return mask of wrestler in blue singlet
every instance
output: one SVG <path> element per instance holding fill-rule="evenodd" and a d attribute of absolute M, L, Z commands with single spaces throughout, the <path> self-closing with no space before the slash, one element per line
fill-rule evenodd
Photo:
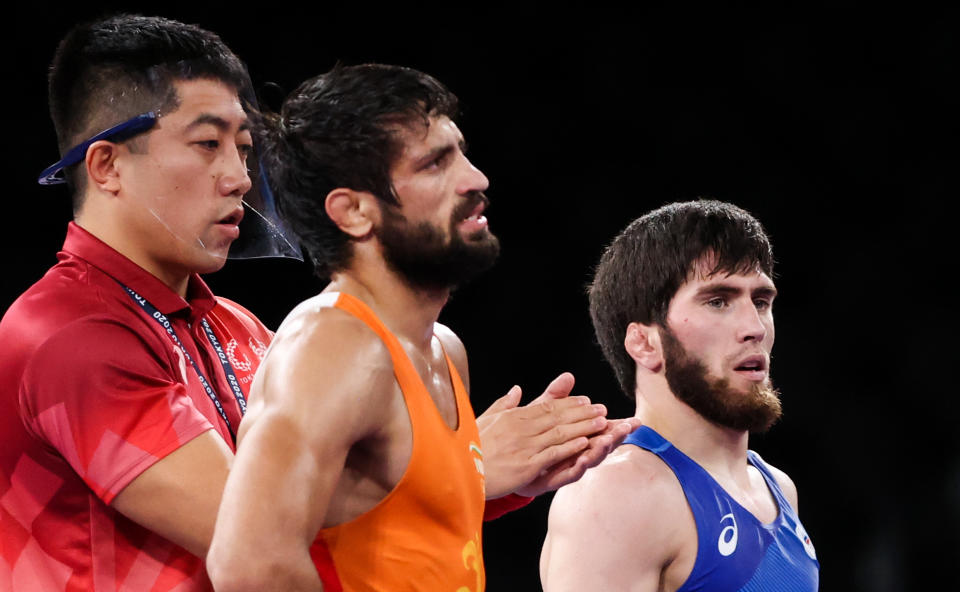
<path fill-rule="evenodd" d="M 787 500 L 764 461 L 754 451 L 748 451 L 749 462 L 761 472 L 780 509 L 777 517 L 771 524 L 764 524 L 732 498 L 704 469 L 652 429 L 644 426 L 631 433 L 623 443 L 636 445 L 657 455 L 670 467 L 680 482 L 694 517 L 698 534 L 698 552 L 691 574 L 677 592 L 709 591 L 714 592 L 812 592 L 818 589 L 819 567 L 814 548 L 794 509 Z"/>

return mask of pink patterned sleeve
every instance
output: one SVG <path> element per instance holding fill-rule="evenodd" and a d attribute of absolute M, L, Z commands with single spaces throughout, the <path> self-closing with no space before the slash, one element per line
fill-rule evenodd
<path fill-rule="evenodd" d="M 130 328 L 109 320 L 86 320 L 65 327 L 40 347 L 26 368 L 20 390 L 20 406 L 25 425 L 57 451 L 104 502 L 108 503 L 131 481 L 157 461 L 213 426 L 196 407 L 182 381 L 182 370 L 170 363 L 170 355 L 153 335 L 140 335 Z"/>

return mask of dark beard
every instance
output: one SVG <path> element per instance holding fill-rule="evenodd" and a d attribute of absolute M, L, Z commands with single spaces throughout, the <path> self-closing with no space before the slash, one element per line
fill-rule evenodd
<path fill-rule="evenodd" d="M 706 419 L 718 425 L 740 431 L 748 431 L 752 433 L 764 433 L 778 420 L 782 412 L 778 391 L 769 384 L 755 384 L 746 392 L 731 390 L 728 379 L 717 379 L 709 377 L 707 368 L 702 361 L 690 355 L 668 328 L 661 332 L 665 362 L 665 377 L 669 387 L 676 397 Z"/>
<path fill-rule="evenodd" d="M 471 194 L 452 214 L 449 230 L 450 241 L 446 243 L 440 228 L 426 222 L 411 226 L 403 215 L 397 212 L 389 205 L 381 205 L 383 223 L 378 234 L 387 264 L 404 278 L 412 287 L 431 290 L 452 288 L 463 284 L 491 267 L 499 254 L 499 240 L 485 229 L 464 238 L 456 228 L 474 209 L 480 200 L 487 200 L 481 193 Z"/>

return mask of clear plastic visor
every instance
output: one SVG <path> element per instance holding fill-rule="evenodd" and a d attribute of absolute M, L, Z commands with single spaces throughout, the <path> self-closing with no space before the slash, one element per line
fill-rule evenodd
<path fill-rule="evenodd" d="M 223 162 L 212 164 L 199 175 L 189 175 L 191 163 L 180 160 L 179 155 L 145 153 L 134 155 L 138 165 L 137 194 L 130 207 L 139 209 L 129 217 L 145 236 L 150 236 L 158 249 L 165 243 L 174 242 L 173 249 L 181 256 L 204 257 L 212 259 L 247 259 L 273 257 L 303 260 L 296 241 L 279 219 L 273 197 L 255 151 L 246 155 L 246 172 L 234 148 L 222 147 L 221 154 L 211 154 L 210 158 L 221 158 Z M 101 140 L 122 143 L 153 130 L 163 117 L 151 110 L 102 131 L 67 151 L 61 160 L 47 168 L 39 175 L 38 182 L 43 185 L 66 183 L 65 170 L 83 162 L 91 145 Z M 242 188 L 229 195 L 231 184 Z M 216 266 L 199 264 L 202 269 Z"/>

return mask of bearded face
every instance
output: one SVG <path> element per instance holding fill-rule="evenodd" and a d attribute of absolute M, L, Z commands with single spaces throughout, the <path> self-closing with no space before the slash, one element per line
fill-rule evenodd
<path fill-rule="evenodd" d="M 705 418 L 714 423 L 734 430 L 762 433 L 768 430 L 782 414 L 778 390 L 772 387 L 769 379 L 761 383 L 754 384 L 744 391 L 731 388 L 729 380 L 712 377 L 703 361 L 688 352 L 672 332 L 665 326 L 661 332 L 665 363 L 665 377 L 669 387 L 675 396 Z"/>
<path fill-rule="evenodd" d="M 499 241 L 486 227 L 471 234 L 464 235 L 458 228 L 459 224 L 476 210 L 478 205 L 487 201 L 481 192 L 475 192 L 468 196 L 453 212 L 446 229 L 427 221 L 411 224 L 406 217 L 387 204 L 381 204 L 382 224 L 378 236 L 383 248 L 384 257 L 388 265 L 414 287 L 425 289 L 442 289 L 456 287 L 472 279 L 492 266 L 499 253 Z"/>

